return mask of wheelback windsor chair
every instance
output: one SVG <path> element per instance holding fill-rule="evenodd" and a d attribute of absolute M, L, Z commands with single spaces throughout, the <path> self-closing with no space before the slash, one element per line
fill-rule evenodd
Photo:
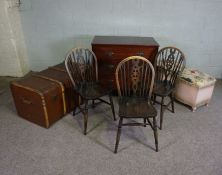
<path fill-rule="evenodd" d="M 150 61 L 143 57 L 139 56 L 133 56 L 123 59 L 118 65 L 116 69 L 115 74 L 116 81 L 118 93 L 119 115 L 119 121 L 115 147 L 114 153 L 117 153 L 121 132 L 122 126 L 143 126 L 150 125 L 154 132 L 155 144 L 155 150 L 158 151 L 158 137 L 156 119 L 157 113 L 156 109 L 152 105 L 150 100 L 152 92 L 154 82 L 154 78 L 155 74 L 154 69 Z M 123 123 L 123 119 L 144 119 L 141 123 L 137 122 Z M 154 119 L 153 120 L 152 124 L 150 119 Z"/>
<path fill-rule="evenodd" d="M 154 86 L 153 95 L 154 105 L 157 101 L 161 106 L 160 113 L 160 129 L 162 129 L 163 117 L 164 110 L 167 109 L 174 113 L 174 99 L 173 95 L 175 88 L 175 84 L 178 74 L 184 69 L 185 65 L 185 57 L 182 51 L 179 49 L 175 47 L 164 47 L 158 52 L 156 56 L 154 65 L 155 73 L 156 73 Z M 170 99 L 169 103 L 165 104 L 164 101 L 165 97 L 170 97 Z M 158 102 L 156 99 L 157 96 L 161 97 L 161 102 Z M 171 104 L 171 106 L 172 110 L 168 109 L 170 104 Z"/>
<path fill-rule="evenodd" d="M 94 100 L 98 100 L 107 104 L 111 105 L 114 120 L 116 120 L 115 115 L 114 107 L 111 93 L 112 89 L 108 89 L 101 86 L 98 81 L 98 71 L 97 60 L 96 56 L 91 50 L 83 48 L 74 48 L 70 51 L 69 51 L 65 59 L 65 65 L 69 76 L 74 87 L 74 89 L 79 95 L 79 106 L 80 112 L 82 112 L 84 116 L 84 134 L 85 136 L 87 132 L 88 112 L 89 105 L 87 101 L 92 100 L 93 104 L 93 106 L 95 105 Z M 110 102 L 108 102 L 103 99 L 100 98 L 106 95 L 110 96 L 109 97 Z M 81 107 L 81 103 L 84 103 L 84 108 Z M 72 114 L 75 114 L 75 110 L 74 113 Z"/>

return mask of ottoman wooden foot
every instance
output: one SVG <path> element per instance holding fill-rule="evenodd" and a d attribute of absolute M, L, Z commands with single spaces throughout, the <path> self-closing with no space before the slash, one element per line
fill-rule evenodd
<path fill-rule="evenodd" d="M 198 107 L 192 107 L 192 112 L 195 112 L 197 108 Z"/>

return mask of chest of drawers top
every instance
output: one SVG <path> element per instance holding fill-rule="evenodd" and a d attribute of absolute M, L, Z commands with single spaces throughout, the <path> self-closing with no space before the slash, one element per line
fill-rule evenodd
<path fill-rule="evenodd" d="M 124 36 L 95 36 L 91 44 L 94 45 L 108 45 L 113 46 L 111 45 L 128 46 L 149 46 L 158 47 L 159 45 L 155 40 L 154 38 L 150 37 L 142 37 Z"/>

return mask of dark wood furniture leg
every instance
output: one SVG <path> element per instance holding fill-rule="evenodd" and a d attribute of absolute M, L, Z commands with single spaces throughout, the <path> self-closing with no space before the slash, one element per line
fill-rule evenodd
<path fill-rule="evenodd" d="M 158 137 L 157 126 L 156 117 L 153 117 L 153 127 L 155 142 L 156 152 L 158 152 Z"/>
<path fill-rule="evenodd" d="M 156 101 L 156 95 L 154 93 L 153 98 L 153 105 L 155 105 Z"/>
<path fill-rule="evenodd" d="M 92 100 L 92 108 L 95 108 L 95 100 Z"/>
<path fill-rule="evenodd" d="M 77 108 L 76 106 L 73 110 L 73 116 L 75 116 L 75 113 Z"/>
<path fill-rule="evenodd" d="M 117 153 L 117 151 L 119 143 L 121 133 L 122 123 L 123 119 L 124 118 L 120 117 L 119 122 L 117 134 L 116 139 L 115 149 L 114 153 Z"/>
<path fill-rule="evenodd" d="M 161 97 L 161 105 L 160 118 L 160 131 L 162 128 L 163 119 L 164 107 L 164 97 Z"/>
<path fill-rule="evenodd" d="M 174 114 L 174 98 L 172 92 L 170 95 L 171 103 L 172 111 Z"/>
<path fill-rule="evenodd" d="M 114 121 L 116 121 L 115 113 L 113 101 L 112 96 L 113 95 L 109 94 L 110 103 L 113 115 Z"/>
<path fill-rule="evenodd" d="M 146 127 L 146 118 L 142 119 L 144 120 L 144 127 Z"/>
<path fill-rule="evenodd" d="M 88 100 L 85 100 L 85 104 L 84 115 L 84 134 L 85 136 L 87 132 L 87 128 L 88 116 Z"/>

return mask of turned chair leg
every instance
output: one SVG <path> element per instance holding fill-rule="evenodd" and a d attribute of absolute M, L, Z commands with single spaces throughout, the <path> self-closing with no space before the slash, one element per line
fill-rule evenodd
<path fill-rule="evenodd" d="M 144 127 L 146 127 L 146 118 L 142 119 L 144 120 Z"/>
<path fill-rule="evenodd" d="M 153 117 L 153 127 L 155 142 L 156 152 L 158 152 L 158 137 L 157 126 L 156 117 Z"/>
<path fill-rule="evenodd" d="M 174 98 L 172 92 L 170 95 L 171 102 L 172 112 L 174 113 L 175 112 L 174 109 Z"/>
<path fill-rule="evenodd" d="M 153 98 L 153 105 L 155 105 L 156 101 L 156 95 L 154 93 Z"/>
<path fill-rule="evenodd" d="M 73 110 L 73 111 L 72 115 L 75 116 L 75 113 L 77 108 L 76 106 Z"/>
<path fill-rule="evenodd" d="M 123 119 L 124 118 L 120 117 L 119 122 L 117 134 L 116 139 L 116 141 L 114 153 L 117 153 L 119 143 L 121 132 L 122 123 Z"/>
<path fill-rule="evenodd" d="M 81 96 L 79 94 L 78 99 L 78 105 L 77 103 L 73 111 L 73 116 L 77 115 L 76 114 L 77 108 L 81 109 L 80 108 L 80 107 L 82 100 Z"/>
<path fill-rule="evenodd" d="M 87 133 L 87 129 L 88 115 L 88 100 L 85 100 L 85 104 L 84 115 L 84 135 L 88 134 Z"/>
<path fill-rule="evenodd" d="M 113 115 L 114 121 L 116 120 L 114 106 L 112 96 L 113 95 L 109 95 L 110 103 Z"/>
<path fill-rule="evenodd" d="M 164 107 L 164 97 L 161 97 L 161 104 L 160 117 L 160 131 L 162 128 L 163 119 Z"/>
<path fill-rule="evenodd" d="M 95 108 L 95 100 L 92 100 L 92 108 Z"/>

